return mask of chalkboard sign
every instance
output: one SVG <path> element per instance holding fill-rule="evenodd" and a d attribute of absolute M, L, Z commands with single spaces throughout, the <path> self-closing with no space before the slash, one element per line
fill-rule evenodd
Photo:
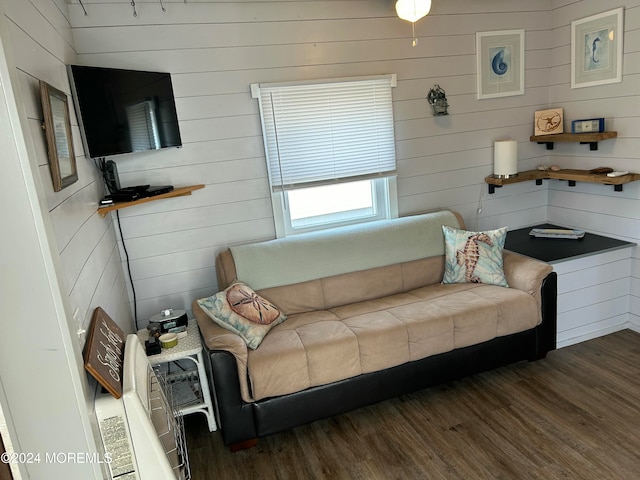
<path fill-rule="evenodd" d="M 101 307 L 97 307 L 94 312 L 88 338 L 85 346 L 84 359 L 85 369 L 108 391 L 116 398 L 120 398 L 122 394 L 122 370 L 124 355 L 124 350 L 126 335 Z"/>

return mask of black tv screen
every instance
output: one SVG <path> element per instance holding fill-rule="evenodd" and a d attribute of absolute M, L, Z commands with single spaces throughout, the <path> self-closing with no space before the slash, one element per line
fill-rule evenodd
<path fill-rule="evenodd" d="M 170 73 L 138 71 L 87 66 L 71 65 L 70 70 L 73 95 L 87 153 L 92 158 L 182 146 Z"/>

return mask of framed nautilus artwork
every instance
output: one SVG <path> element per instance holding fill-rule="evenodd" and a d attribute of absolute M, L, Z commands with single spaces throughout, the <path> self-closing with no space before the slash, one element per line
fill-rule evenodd
<path fill-rule="evenodd" d="M 477 69 L 477 95 L 478 99 L 492 98 L 524 94 L 524 30 L 509 30 L 505 31 L 476 32 Z"/>
<path fill-rule="evenodd" d="M 622 81 L 623 35 L 623 7 L 571 22 L 571 50 L 572 54 L 571 65 L 571 88 L 577 88 L 614 83 Z"/>

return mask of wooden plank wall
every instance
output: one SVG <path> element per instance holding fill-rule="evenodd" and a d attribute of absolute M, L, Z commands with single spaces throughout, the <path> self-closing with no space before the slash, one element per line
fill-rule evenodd
<path fill-rule="evenodd" d="M 570 120 L 600 117 L 604 117 L 606 129 L 618 132 L 618 138 L 600 143 L 598 151 L 590 151 L 584 144 L 557 144 L 549 159 L 549 164 L 557 164 L 566 168 L 590 169 L 599 166 L 610 166 L 617 170 L 640 171 L 640 35 L 640 1 L 628 0 L 605 6 L 599 0 L 554 0 L 552 13 L 553 63 L 549 80 L 549 106 L 564 108 L 565 129 L 570 129 Z M 590 231 L 637 243 L 640 239 L 640 182 L 625 185 L 623 192 L 614 192 L 613 187 L 580 183 L 571 188 L 565 182 L 549 181 L 549 198 L 548 217 L 550 222 Z M 570 73 L 571 63 L 571 22 L 619 6 L 625 7 L 623 78 L 621 83 L 575 89 L 571 89 Z M 627 318 L 619 317 L 619 309 L 607 303 L 594 304 L 598 314 L 591 318 L 593 330 L 598 324 L 607 325 L 617 323 L 622 328 L 629 325 L 636 330 L 640 330 L 640 253 L 635 246 L 630 264 L 631 283 Z M 606 272 L 615 265 L 604 264 L 599 267 L 603 286 L 607 288 Z M 582 306 L 576 302 L 571 308 L 577 316 Z M 625 264 L 614 267 L 626 269 Z"/>
<path fill-rule="evenodd" d="M 158 1 L 136 1 L 137 18 L 129 1 L 84 0 L 87 17 L 76 0 L 69 5 L 79 63 L 91 65 L 167 71 L 172 73 L 184 146 L 180 149 L 115 158 L 123 185 L 168 183 L 178 186 L 200 183 L 208 185 L 190 197 L 159 201 L 119 212 L 137 297 L 138 314 L 142 321 L 166 307 L 190 309 L 191 300 L 216 292 L 214 257 L 224 246 L 274 238 L 274 231 L 257 103 L 250 95 L 250 83 L 396 73 L 399 82 L 393 93 L 398 171 L 399 213 L 404 214 L 439 208 L 460 210 L 469 228 L 486 228 L 504 225 L 515 228 L 547 220 L 547 188 L 521 183 L 489 197 L 482 179 L 492 172 L 492 149 L 494 140 L 513 138 L 520 142 L 520 169 L 531 169 L 546 158 L 546 152 L 527 140 L 531 134 L 534 111 L 547 107 L 552 45 L 551 1 L 503 0 L 470 1 L 466 0 L 434 1 L 431 13 L 416 25 L 419 44 L 411 47 L 411 24 L 397 18 L 392 0 L 266 1 L 165 1 L 165 14 Z M 475 32 L 524 28 L 526 32 L 526 94 L 484 101 L 476 98 Z M 446 90 L 451 115 L 434 119 L 424 97 L 436 83 Z"/>
<path fill-rule="evenodd" d="M 41 127 L 43 119 L 39 93 L 39 80 L 43 80 L 61 91 L 71 94 L 65 65 L 75 61 L 76 55 L 67 6 L 65 0 L 6 0 L 4 24 L 10 36 L 11 54 L 16 65 L 20 92 L 28 121 L 26 136 L 32 143 L 33 158 L 31 159 L 41 184 L 41 202 L 49 215 L 53 229 L 53 240 L 59 253 L 62 276 L 60 282 L 68 298 L 69 313 L 77 311 L 75 319 L 69 318 L 70 328 L 74 333 L 79 327 L 87 328 L 95 307 L 102 306 L 127 332 L 133 329 L 127 293 L 116 238 L 111 219 L 101 219 L 96 213 L 98 200 L 102 195 L 102 188 L 91 161 L 84 157 L 79 128 L 73 110 L 72 114 L 74 147 L 77 154 L 79 181 L 59 192 L 54 192 L 49 168 L 45 135 Z"/>

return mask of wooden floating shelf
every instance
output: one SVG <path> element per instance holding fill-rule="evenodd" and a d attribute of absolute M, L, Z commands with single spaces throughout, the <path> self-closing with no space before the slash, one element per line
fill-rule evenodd
<path fill-rule="evenodd" d="M 530 137 L 530 141 L 546 145 L 547 150 L 553 150 L 555 142 L 578 142 L 582 144 L 589 144 L 590 150 L 594 151 L 598 149 L 598 142 L 600 141 L 618 137 L 617 136 L 617 132 L 602 132 L 598 133 L 586 133 L 576 134 L 568 133 L 544 135 L 535 135 Z"/>
<path fill-rule="evenodd" d="M 534 170 L 519 172 L 517 176 L 509 178 L 496 178 L 492 176 L 485 177 L 485 181 L 488 185 L 490 194 L 494 193 L 496 187 L 528 181 L 535 181 L 537 185 L 541 185 L 543 180 L 548 179 L 554 179 L 568 181 L 570 186 L 575 186 L 577 181 L 609 185 L 613 185 L 615 191 L 621 191 L 624 184 L 640 180 L 640 174 L 636 173 L 631 173 L 617 177 L 609 177 L 605 174 L 597 174 L 591 173 L 587 170 L 563 169 L 558 171 L 546 170 Z"/>
<path fill-rule="evenodd" d="M 98 212 L 101 217 L 105 217 L 107 213 L 113 211 L 128 207 L 142 204 L 161 199 L 190 195 L 191 195 L 192 191 L 204 188 L 204 184 L 175 188 L 170 192 L 150 197 L 142 198 L 134 201 L 126 202 L 119 202 L 114 204 L 99 208 Z"/>

